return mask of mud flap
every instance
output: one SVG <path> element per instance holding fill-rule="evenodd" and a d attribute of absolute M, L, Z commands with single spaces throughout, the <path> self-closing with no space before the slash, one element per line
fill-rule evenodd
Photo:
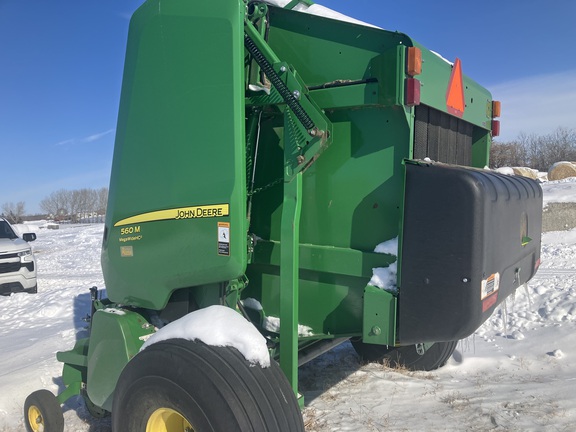
<path fill-rule="evenodd" d="M 493 312 L 494 308 L 534 275 L 540 262 L 542 215 L 542 190 L 537 182 L 528 178 L 503 175 L 489 171 L 444 164 L 406 161 L 405 204 L 399 281 L 398 318 L 398 339 L 401 344 L 448 341 L 465 338 L 473 333 Z"/>

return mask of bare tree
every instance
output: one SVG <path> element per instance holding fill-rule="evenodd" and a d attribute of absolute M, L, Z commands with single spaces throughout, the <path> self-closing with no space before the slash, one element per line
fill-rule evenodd
<path fill-rule="evenodd" d="M 546 171 L 555 163 L 561 161 L 576 161 L 576 130 L 563 128 L 559 128 L 550 134 L 544 135 L 540 135 L 530 134 L 532 135 L 521 134 L 519 138 L 522 145 L 526 148 L 531 167 L 538 169 L 542 171 Z"/>
<path fill-rule="evenodd" d="M 89 219 L 94 220 L 97 216 L 105 214 L 108 191 L 107 187 L 98 190 L 87 188 L 74 190 L 66 190 L 62 189 L 51 194 L 40 203 L 40 207 L 47 213 L 58 219 L 67 219 L 75 223 L 81 220 Z"/>
<path fill-rule="evenodd" d="M 63 218 L 69 214 L 69 191 L 62 189 L 54 192 L 40 202 L 40 208 L 46 213 L 50 215 L 55 218 Z"/>
<path fill-rule="evenodd" d="M 107 206 L 108 196 L 108 188 L 103 187 L 97 191 L 97 209 L 96 211 L 98 215 L 105 215 Z"/>
<path fill-rule="evenodd" d="M 81 190 L 74 190 L 70 192 L 70 205 L 69 214 L 70 218 L 73 223 L 77 223 L 80 217 L 80 212 L 83 210 L 84 204 L 83 200 L 84 198 Z"/>
<path fill-rule="evenodd" d="M 513 142 L 506 142 L 502 143 L 498 142 L 493 142 L 490 151 L 490 167 L 492 168 L 525 166 L 528 164 L 527 149 L 519 142 L 515 141 Z"/>
<path fill-rule="evenodd" d="M 9 222 L 13 224 L 18 224 L 23 222 L 23 218 L 25 214 L 25 202 L 21 201 L 15 204 L 11 202 L 4 203 L 2 206 L 2 210 L 4 215 Z"/>
<path fill-rule="evenodd" d="M 541 171 L 546 171 L 555 163 L 561 161 L 569 161 L 576 162 L 576 129 L 558 128 L 554 132 L 544 135 L 529 134 L 521 133 L 516 141 L 502 143 L 498 142 L 493 142 L 490 152 L 490 166 L 494 168 L 506 166 L 525 166 L 537 169 Z"/>
<path fill-rule="evenodd" d="M 94 217 L 96 212 L 98 195 L 94 189 L 88 189 L 81 189 L 72 191 L 71 199 L 73 209 L 72 216 L 76 221 Z"/>

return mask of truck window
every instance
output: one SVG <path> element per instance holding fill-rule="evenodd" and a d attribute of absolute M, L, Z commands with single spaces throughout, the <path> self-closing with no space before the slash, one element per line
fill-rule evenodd
<path fill-rule="evenodd" d="M 1 222 L 0 220 L 0 238 L 10 239 L 14 239 L 18 237 L 17 236 L 10 226 L 6 221 L 2 220 Z"/>

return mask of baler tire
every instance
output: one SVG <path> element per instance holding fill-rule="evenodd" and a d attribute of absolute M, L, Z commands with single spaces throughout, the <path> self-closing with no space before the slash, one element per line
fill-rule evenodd
<path fill-rule="evenodd" d="M 295 395 L 285 376 L 277 364 L 272 361 L 270 367 L 264 368 L 258 365 L 251 365 L 237 349 L 229 347 L 212 347 L 201 342 L 178 339 L 171 339 L 153 344 L 136 355 L 124 368 L 116 386 L 112 410 L 112 430 L 126 432 L 140 432 L 144 430 L 181 431 L 187 428 L 193 431 L 269 431 L 289 432 L 304 431 L 303 421 Z M 154 427 L 158 422 L 163 425 L 159 428 Z"/>
<path fill-rule="evenodd" d="M 43 389 L 31 393 L 26 399 L 24 405 L 24 419 L 27 432 L 63 432 L 64 428 L 64 419 L 62 410 L 59 402 L 55 395 L 47 390 Z"/>
<path fill-rule="evenodd" d="M 370 362 L 380 362 L 385 364 L 392 368 L 405 368 L 411 371 L 432 371 L 444 366 L 453 354 L 458 343 L 458 340 L 454 341 L 442 342 L 436 342 L 421 355 L 416 351 L 416 345 L 412 345 L 397 347 L 392 347 L 381 345 L 368 344 L 361 342 L 352 342 L 352 345 L 363 361 Z"/>
<path fill-rule="evenodd" d="M 87 394 L 83 394 L 83 401 L 84 399 L 86 409 L 90 415 L 94 418 L 98 419 L 106 417 L 110 415 L 110 412 L 94 404 L 89 398 Z"/>

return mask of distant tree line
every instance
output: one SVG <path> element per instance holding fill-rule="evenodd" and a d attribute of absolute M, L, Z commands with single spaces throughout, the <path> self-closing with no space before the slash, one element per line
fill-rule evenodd
<path fill-rule="evenodd" d="M 25 214 L 25 202 L 19 202 L 15 204 L 12 202 L 7 202 L 2 205 L 2 216 L 7 219 L 9 223 L 14 224 L 19 224 L 23 222 L 23 218 Z"/>
<path fill-rule="evenodd" d="M 61 189 L 52 193 L 40 202 L 40 208 L 54 219 L 62 221 L 66 220 L 74 223 L 89 219 L 96 219 L 104 215 L 105 216 L 108 196 L 108 188 L 102 188 L 97 190 L 84 188 L 86 189 L 69 190 Z"/>
<path fill-rule="evenodd" d="M 536 169 L 540 171 L 547 171 L 555 162 L 564 161 L 576 162 L 576 129 L 558 128 L 554 132 L 545 135 L 527 134 L 520 134 L 517 140 L 508 142 L 493 142 L 490 153 L 490 168 L 511 167 L 528 167 Z"/>

